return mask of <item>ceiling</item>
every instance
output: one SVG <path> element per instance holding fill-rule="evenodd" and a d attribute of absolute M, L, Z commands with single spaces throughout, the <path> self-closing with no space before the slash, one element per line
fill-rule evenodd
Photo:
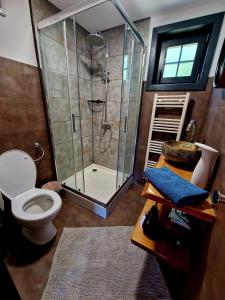
<path fill-rule="evenodd" d="M 123 5 L 132 21 L 143 19 L 145 18 L 163 14 L 171 11 L 180 10 L 185 11 L 185 7 L 197 5 L 211 1 L 212 0 L 157 0 L 120 0 L 121 4 Z M 76 20 L 85 28 L 90 32 L 93 32 L 97 29 L 102 30 L 114 27 L 120 25 L 124 23 L 116 9 L 112 5 L 111 1 L 109 1 L 88 10 L 76 17 Z M 89 3 L 93 3 L 95 0 L 48 0 L 56 6 L 61 10 L 72 8 L 80 7 Z"/>

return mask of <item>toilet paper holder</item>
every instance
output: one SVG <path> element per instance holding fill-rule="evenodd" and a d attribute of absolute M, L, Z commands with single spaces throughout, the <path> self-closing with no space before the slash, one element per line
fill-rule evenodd
<path fill-rule="evenodd" d="M 33 158 L 34 162 L 39 162 L 43 158 L 45 154 L 43 146 L 39 143 L 37 142 L 34 143 L 34 147 L 36 150 L 38 155 L 39 152 L 40 155 L 41 156 L 35 159 L 34 160 Z"/>

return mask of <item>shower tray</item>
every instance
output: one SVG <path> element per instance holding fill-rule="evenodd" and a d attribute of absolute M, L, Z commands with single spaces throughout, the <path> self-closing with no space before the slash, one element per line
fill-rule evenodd
<path fill-rule="evenodd" d="M 122 192 L 127 189 L 130 185 L 132 181 L 132 177 L 128 178 L 123 187 L 117 190 L 116 187 L 117 171 L 112 169 L 107 168 L 93 163 L 84 169 L 85 179 L 85 194 L 82 193 L 82 191 L 73 191 L 76 189 L 75 184 L 75 175 L 72 176 L 63 181 L 63 186 L 65 193 L 73 195 L 73 199 L 76 202 L 80 205 L 89 209 L 100 216 L 106 218 L 112 210 L 116 204 L 118 199 Z M 76 174 L 77 182 L 82 181 L 82 173 L 81 171 Z M 122 172 L 118 172 L 119 177 L 123 176 Z"/>

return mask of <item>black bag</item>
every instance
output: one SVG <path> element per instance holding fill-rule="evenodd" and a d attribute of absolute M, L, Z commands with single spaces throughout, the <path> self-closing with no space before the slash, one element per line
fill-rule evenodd
<path fill-rule="evenodd" d="M 145 235 L 149 238 L 153 240 L 156 240 L 160 238 L 161 236 L 161 227 L 159 219 L 159 212 L 157 208 L 157 205 L 153 205 L 150 210 L 151 211 L 146 212 L 145 218 L 142 225 L 143 231 Z"/>

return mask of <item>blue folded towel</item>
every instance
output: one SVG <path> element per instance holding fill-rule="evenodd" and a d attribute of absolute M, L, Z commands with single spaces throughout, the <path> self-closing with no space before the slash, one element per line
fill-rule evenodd
<path fill-rule="evenodd" d="M 206 191 L 194 185 L 193 184 L 177 175 L 166 167 L 161 168 L 146 168 L 144 172 L 145 177 L 154 185 L 156 189 L 167 198 L 171 200 L 175 204 L 181 206 L 188 205 L 197 204 L 204 200 L 208 197 L 209 193 Z"/>

